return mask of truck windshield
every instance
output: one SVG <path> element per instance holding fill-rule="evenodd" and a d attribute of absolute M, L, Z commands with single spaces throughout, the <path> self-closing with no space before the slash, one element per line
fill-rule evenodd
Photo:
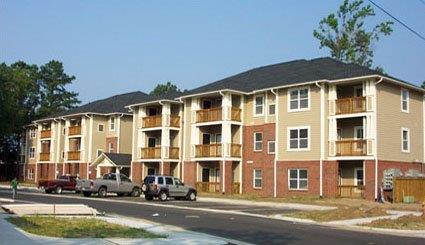
<path fill-rule="evenodd" d="M 151 184 L 155 182 L 155 177 L 151 176 L 147 176 L 149 177 L 146 177 L 144 182 L 147 184 Z"/>

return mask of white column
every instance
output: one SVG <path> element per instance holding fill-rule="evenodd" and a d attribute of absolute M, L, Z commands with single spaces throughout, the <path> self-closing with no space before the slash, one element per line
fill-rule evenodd
<path fill-rule="evenodd" d="M 139 123 L 138 116 L 138 108 L 134 108 L 133 114 L 132 131 L 133 136 L 132 139 L 132 162 L 136 160 L 137 159 L 138 143 L 137 145 L 138 133 L 138 121 Z M 134 165 L 131 165 L 131 169 L 132 167 Z M 131 170 L 132 172 L 132 169 Z"/>
<path fill-rule="evenodd" d="M 69 131 L 70 121 L 68 119 L 65 121 L 66 135 L 65 133 L 64 149 L 65 154 L 64 158 L 64 162 L 68 161 L 69 142 Z"/>
<path fill-rule="evenodd" d="M 223 115 L 222 116 L 223 120 L 222 127 L 222 156 L 225 157 L 230 157 L 230 149 L 232 141 L 231 128 L 231 121 L 230 123 L 231 115 L 230 117 L 232 102 L 232 98 L 230 93 L 224 93 L 223 97 L 222 98 L 222 111 Z"/>
<path fill-rule="evenodd" d="M 320 89 L 321 102 L 320 103 L 320 129 L 321 127 L 320 136 L 320 184 L 319 188 L 320 194 L 320 196 L 323 196 L 323 160 L 325 157 L 325 106 L 325 84 L 321 84 Z"/>
<path fill-rule="evenodd" d="M 171 108 L 170 103 L 164 103 L 162 106 L 162 121 L 161 140 L 161 155 L 162 159 L 168 158 L 169 157 L 168 150 L 169 152 L 170 142 L 170 120 Z"/>
<path fill-rule="evenodd" d="M 40 158 L 39 158 L 41 150 L 42 150 L 41 147 L 41 136 L 42 126 L 43 125 L 39 124 L 37 126 L 37 133 L 36 131 L 37 138 L 36 136 L 37 142 L 37 146 L 35 150 L 35 156 L 36 162 L 40 161 Z"/>
<path fill-rule="evenodd" d="M 336 105 L 335 101 L 337 98 L 337 94 L 336 85 L 334 84 L 330 84 L 329 87 L 328 95 L 329 107 L 329 113 L 330 115 L 334 115 L 336 112 Z"/>

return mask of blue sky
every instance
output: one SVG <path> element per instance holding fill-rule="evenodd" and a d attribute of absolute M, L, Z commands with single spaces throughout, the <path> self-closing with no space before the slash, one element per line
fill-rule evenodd
<path fill-rule="evenodd" d="M 10 63 L 20 60 L 41 65 L 52 59 L 63 61 L 67 74 L 75 75 L 78 79 L 69 87 L 79 93 L 82 102 L 88 102 L 115 94 L 138 90 L 149 91 L 159 82 L 173 81 L 181 88 L 190 89 L 251 68 L 301 58 L 308 59 L 328 55 L 328 51 L 318 49 L 319 45 L 312 35 L 321 18 L 336 10 L 342 0 L 315 1 L 311 0 L 263 1 L 78 1 L 17 1 L 7 0 L 0 3 L 0 62 Z M 395 24 L 393 35 L 382 39 L 375 47 L 375 64 L 381 65 L 390 75 L 418 84 L 425 80 L 425 42 L 412 34 L 399 24 Z M 425 5 L 419 0 L 400 1 L 392 0 L 377 0 L 375 1 L 408 24 L 417 31 L 425 35 Z M 377 16 L 370 20 L 374 22 L 389 19 L 380 10 L 376 9 Z"/>

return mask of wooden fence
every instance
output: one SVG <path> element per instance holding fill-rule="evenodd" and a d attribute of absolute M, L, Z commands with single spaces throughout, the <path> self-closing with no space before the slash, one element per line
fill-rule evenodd
<path fill-rule="evenodd" d="M 403 202 L 403 198 L 407 196 L 413 196 L 415 202 L 419 202 L 421 203 L 425 201 L 425 178 L 415 177 L 398 177 L 394 179 L 393 184 L 393 202 L 397 203 L 402 202 Z"/>

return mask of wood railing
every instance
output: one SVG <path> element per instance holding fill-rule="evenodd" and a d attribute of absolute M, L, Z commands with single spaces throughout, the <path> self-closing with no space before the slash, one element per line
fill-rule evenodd
<path fill-rule="evenodd" d="M 68 151 L 68 160 L 80 160 L 80 151 Z"/>
<path fill-rule="evenodd" d="M 169 147 L 169 159 L 179 159 L 179 148 L 177 147 Z"/>
<path fill-rule="evenodd" d="M 367 155 L 367 140 L 363 139 L 351 140 L 352 139 L 348 140 L 344 140 L 336 141 L 335 144 L 335 150 L 336 156 L 362 156 Z"/>
<path fill-rule="evenodd" d="M 161 157 L 161 147 L 148 147 L 146 148 L 141 148 L 141 158 L 144 159 L 160 159 Z"/>
<path fill-rule="evenodd" d="M 40 161 L 49 161 L 50 159 L 50 152 L 45 152 L 47 153 L 40 153 Z"/>
<path fill-rule="evenodd" d="M 232 185 L 232 194 L 240 194 L 240 183 L 238 182 L 233 182 Z"/>
<path fill-rule="evenodd" d="M 162 115 L 154 115 L 156 116 L 152 116 L 144 117 L 142 119 L 142 126 L 143 128 L 160 127 L 162 126 Z"/>
<path fill-rule="evenodd" d="M 241 144 L 233 144 L 232 142 L 230 152 L 231 157 L 241 157 Z"/>
<path fill-rule="evenodd" d="M 195 148 L 195 157 L 221 157 L 222 155 L 222 144 L 205 144 L 203 145 L 196 145 Z"/>
<path fill-rule="evenodd" d="M 170 115 L 170 126 L 173 127 L 180 127 L 180 116 L 172 115 Z"/>
<path fill-rule="evenodd" d="M 240 123 L 241 119 L 241 116 L 242 112 L 241 114 L 242 110 L 240 108 L 232 107 L 231 110 L 231 120 L 234 121 L 239 121 Z"/>
<path fill-rule="evenodd" d="M 220 107 L 221 108 L 217 108 L 205 109 L 196 111 L 196 122 L 199 123 L 203 122 L 220 121 L 222 120 L 222 108 Z"/>
<path fill-rule="evenodd" d="M 69 127 L 68 128 L 68 135 L 81 135 L 81 126 L 71 126 Z"/>
<path fill-rule="evenodd" d="M 335 101 L 336 105 L 336 114 L 346 114 L 364 112 L 366 111 L 366 97 L 349 97 L 351 98 L 346 98 L 338 99 Z"/>
<path fill-rule="evenodd" d="M 42 139 L 46 138 L 50 138 L 51 136 L 51 131 L 50 129 L 48 130 L 42 130 L 40 133 L 40 135 Z"/>
<path fill-rule="evenodd" d="M 365 188 L 364 186 L 344 185 L 339 185 L 338 188 L 338 196 L 340 197 L 359 198 L 364 198 L 364 194 Z"/>
<path fill-rule="evenodd" d="M 218 182 L 196 182 L 195 187 L 196 185 L 196 190 L 199 192 L 210 192 L 208 193 L 220 192 L 220 183 Z"/>

